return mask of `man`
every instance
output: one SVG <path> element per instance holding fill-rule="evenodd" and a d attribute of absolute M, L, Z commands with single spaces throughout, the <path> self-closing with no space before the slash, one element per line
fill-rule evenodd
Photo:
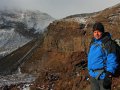
<path fill-rule="evenodd" d="M 116 54 L 116 52 L 114 44 L 112 43 L 111 36 L 109 33 L 104 31 L 104 27 L 102 23 L 98 22 L 96 22 L 93 26 L 93 38 L 90 44 L 88 56 L 88 67 L 89 73 L 91 77 L 91 90 L 111 90 L 112 79 L 112 75 L 114 74 L 116 69 L 118 65 L 116 59 L 117 59 Z"/>

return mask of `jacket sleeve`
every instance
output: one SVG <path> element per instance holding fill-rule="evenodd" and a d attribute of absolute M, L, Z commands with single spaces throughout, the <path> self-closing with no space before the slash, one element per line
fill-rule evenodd
<path fill-rule="evenodd" d="M 106 71 L 108 71 L 112 73 L 113 74 L 114 74 L 116 69 L 118 65 L 116 61 L 117 59 L 116 54 L 114 53 L 110 53 L 109 55 L 108 53 L 106 66 Z"/>
<path fill-rule="evenodd" d="M 116 47 L 114 43 L 110 43 L 112 44 L 109 44 L 107 57 L 106 66 L 106 71 L 108 71 L 112 73 L 113 74 L 114 74 L 117 67 L 118 66 L 117 59 L 116 51 Z"/>

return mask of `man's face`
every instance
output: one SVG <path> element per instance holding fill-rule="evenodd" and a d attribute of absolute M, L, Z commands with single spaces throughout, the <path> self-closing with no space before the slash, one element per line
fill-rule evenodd
<path fill-rule="evenodd" d="M 98 31 L 100 30 L 95 30 L 93 33 L 93 37 L 96 39 L 100 39 L 102 36 L 102 32 Z"/>

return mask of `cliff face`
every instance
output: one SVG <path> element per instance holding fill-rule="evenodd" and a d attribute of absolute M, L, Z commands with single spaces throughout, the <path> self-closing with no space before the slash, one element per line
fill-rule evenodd
<path fill-rule="evenodd" d="M 49 25 L 48 30 L 45 35 L 44 44 L 45 48 L 51 50 L 55 49 L 59 52 L 64 52 L 68 53 L 80 51 L 80 50 L 84 51 L 84 48 L 83 47 L 85 43 L 84 42 L 84 37 L 86 32 L 82 29 L 80 29 L 80 27 L 79 23 L 73 22 L 63 21 L 59 21 L 61 22 L 55 22 L 54 24 L 50 24 L 50 27 Z"/>
<path fill-rule="evenodd" d="M 120 36 L 120 28 L 118 27 L 120 23 L 120 9 L 119 5 L 114 7 L 106 9 L 102 11 L 90 16 L 86 18 L 86 22 L 76 22 L 76 19 L 68 20 L 68 17 L 66 21 L 66 19 L 55 21 L 49 25 L 47 29 L 44 34 L 44 38 L 43 43 L 33 54 L 29 61 L 24 64 L 21 68 L 22 68 L 22 72 L 33 73 L 31 74 L 36 74 L 38 75 L 38 79 L 36 80 L 36 84 L 37 86 L 32 88 L 39 88 L 43 87 L 44 89 L 42 90 L 47 90 L 48 88 L 52 88 L 55 90 L 88 90 L 90 89 L 89 84 L 89 80 L 88 76 L 87 71 L 85 68 L 87 61 L 87 53 L 89 45 L 92 35 L 92 27 L 95 21 L 100 21 L 105 25 L 106 31 L 109 31 L 112 35 L 113 39 L 118 38 L 119 40 Z M 112 88 L 114 88 L 111 90 L 118 90 L 119 86 L 119 78 L 114 78 L 113 81 L 114 82 Z M 115 82 L 116 80 L 117 82 L 116 84 Z"/>

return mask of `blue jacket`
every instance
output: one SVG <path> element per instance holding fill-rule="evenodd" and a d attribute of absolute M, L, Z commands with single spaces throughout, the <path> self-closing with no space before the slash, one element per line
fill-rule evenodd
<path fill-rule="evenodd" d="M 113 74 L 115 73 L 115 69 L 116 69 L 118 65 L 116 61 L 117 59 L 115 51 L 114 45 L 111 45 L 110 41 L 111 37 L 110 39 L 110 34 L 105 34 L 105 36 L 99 40 L 96 40 L 95 38 L 92 40 L 93 44 L 92 42 L 89 49 L 88 58 L 88 68 L 90 76 L 95 78 L 100 73 L 96 71 L 97 72 L 93 71 L 96 70 L 103 69 L 103 68 L 107 71 L 111 72 Z M 104 79 L 105 75 L 105 72 L 104 72 L 100 75 L 99 79 Z M 103 44 L 103 42 L 107 43 L 105 44 L 106 48 L 103 48 L 102 42 Z"/>

